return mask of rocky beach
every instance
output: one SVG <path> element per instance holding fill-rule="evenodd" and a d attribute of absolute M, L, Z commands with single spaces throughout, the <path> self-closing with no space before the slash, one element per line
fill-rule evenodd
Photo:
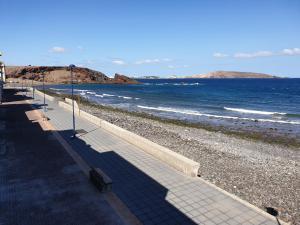
<path fill-rule="evenodd" d="M 121 111 L 107 107 L 98 107 L 94 105 L 85 103 L 81 104 L 81 108 L 86 111 L 114 124 L 144 137 L 183 155 L 200 163 L 200 168 L 199 175 L 203 178 L 213 183 L 219 187 L 265 210 L 265 207 L 273 207 L 279 211 L 279 218 L 285 221 L 292 222 L 292 224 L 300 224 L 300 209 L 299 205 L 300 187 L 299 174 L 300 176 L 299 158 L 300 151 L 297 146 L 291 147 L 279 144 L 265 142 L 231 134 L 227 134 L 222 131 L 215 131 L 187 126 L 180 125 L 136 115 L 130 112 Z"/>

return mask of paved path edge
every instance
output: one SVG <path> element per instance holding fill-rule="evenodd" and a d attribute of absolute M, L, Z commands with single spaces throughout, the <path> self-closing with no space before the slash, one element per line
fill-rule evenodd
<path fill-rule="evenodd" d="M 42 112 L 38 110 L 33 107 L 30 100 L 26 100 L 26 101 L 31 107 L 34 111 L 35 113 L 39 114 L 42 119 L 43 117 L 43 120 L 39 122 L 41 123 L 51 131 L 56 139 L 78 165 L 85 175 L 88 177 L 89 175 L 90 166 L 87 163 L 67 142 L 55 129 L 53 125 L 50 123 Z M 103 193 L 103 195 L 105 199 L 120 217 L 123 221 L 124 223 L 132 225 L 142 225 L 142 224 L 137 218 L 127 207 L 116 195 L 115 193 L 111 192 L 106 192 L 108 193 Z"/>

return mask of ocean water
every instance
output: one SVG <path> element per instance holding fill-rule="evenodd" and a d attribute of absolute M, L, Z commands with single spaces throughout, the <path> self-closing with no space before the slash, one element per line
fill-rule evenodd
<path fill-rule="evenodd" d="M 227 126 L 234 124 L 238 124 L 241 126 L 247 126 L 252 123 L 257 127 L 283 127 L 287 130 L 299 129 L 300 123 L 300 79 L 152 79 L 138 80 L 143 83 L 136 85 L 101 85 L 95 84 L 75 85 L 75 93 L 79 94 L 84 97 L 99 104 L 108 105 L 133 111 L 140 111 L 150 113 L 162 117 L 177 119 L 193 122 L 202 122 L 214 124 L 221 124 Z M 47 87 L 57 92 L 64 93 L 70 93 L 70 85 L 55 85 Z"/>

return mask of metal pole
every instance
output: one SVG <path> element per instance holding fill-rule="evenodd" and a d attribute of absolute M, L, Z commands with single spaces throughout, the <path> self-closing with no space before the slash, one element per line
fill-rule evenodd
<path fill-rule="evenodd" d="M 25 84 L 25 96 L 27 96 L 27 84 L 28 86 L 27 82 L 27 78 L 26 77 Z"/>
<path fill-rule="evenodd" d="M 72 134 L 71 138 L 75 138 L 76 137 L 75 122 L 75 118 L 74 103 L 74 95 L 73 80 L 73 73 L 72 69 L 76 66 L 74 65 L 70 65 L 70 69 L 71 81 L 71 86 L 72 102 L 72 116 L 73 122 L 72 120 L 73 124 L 73 136 Z"/>
<path fill-rule="evenodd" d="M 22 83 L 21 81 L 22 85 L 21 83 L 22 91 L 22 95 L 24 96 L 23 83 L 23 77 L 22 79 Z"/>
<path fill-rule="evenodd" d="M 4 79 L 4 65 L 2 65 L 1 61 L 0 64 L 0 71 L 1 75 L 0 86 L 0 104 L 2 104 L 3 89 Z"/>
<path fill-rule="evenodd" d="M 44 92 L 43 96 L 44 100 L 43 98 L 44 104 L 43 103 L 44 108 L 44 112 L 48 111 L 47 110 L 46 106 L 45 93 L 45 75 L 43 72 L 43 94 Z"/>
<path fill-rule="evenodd" d="M 31 85 L 32 89 L 32 97 L 34 100 L 34 91 L 33 80 L 33 76 L 32 79 L 32 87 Z"/>

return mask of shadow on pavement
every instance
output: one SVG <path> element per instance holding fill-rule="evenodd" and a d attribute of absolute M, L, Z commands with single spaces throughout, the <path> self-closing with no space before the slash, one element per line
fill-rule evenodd
<path fill-rule="evenodd" d="M 11 225 L 20 224 L 25 225 L 76 224 L 92 225 L 99 224 L 119 225 L 124 224 L 120 218 L 94 187 L 90 183 L 79 167 L 63 148 L 59 142 L 55 139 L 51 131 L 44 131 L 36 119 L 39 119 L 29 104 L 23 104 L 17 101 L 24 100 L 23 96 L 15 95 L 19 91 L 5 90 L 6 102 L 0 106 L 0 205 L 0 225 Z"/>
<path fill-rule="evenodd" d="M 99 168 L 113 180 L 113 190 L 117 195 L 137 217 L 143 224 L 170 224 L 174 225 L 191 224 L 195 224 L 193 221 L 166 200 L 166 196 L 169 190 L 157 182 L 129 162 L 113 151 L 99 153 L 99 152 L 92 148 L 83 141 L 78 138 L 70 139 L 73 130 L 66 130 L 64 131 L 59 131 L 60 135 L 73 147 L 90 166 Z"/>
<path fill-rule="evenodd" d="M 14 89 L 10 88 L 12 89 L 4 89 L 3 96 L 3 101 L 1 102 L 5 103 L 14 101 L 19 101 L 33 99 L 24 95 L 21 95 L 24 93 L 25 95 L 26 89 Z M 19 95 L 16 94 L 20 93 L 19 94 Z"/>
<path fill-rule="evenodd" d="M 86 214 L 92 221 L 99 217 L 98 213 L 94 208 L 93 201 L 87 194 L 85 201 L 80 201 L 80 195 L 76 194 L 78 188 L 76 182 L 76 177 L 79 171 L 71 172 L 65 172 L 65 166 L 74 163 L 70 158 L 63 156 L 62 151 L 66 154 L 57 141 L 48 141 L 53 139 L 51 131 L 43 131 L 38 123 L 34 123 L 27 118 L 25 112 L 33 110 L 29 104 L 11 104 L 6 106 L 7 113 L 5 118 L 0 117 L 0 119 L 6 119 L 11 121 L 8 130 L 12 132 L 4 138 L 16 146 L 14 152 L 7 152 L 6 157 L 18 157 L 22 156 L 21 162 L 12 163 L 8 160 L 2 162 L 0 168 L 0 173 L 7 171 L 6 176 L 10 179 L 23 181 L 19 184 L 15 184 L 17 189 L 28 189 L 26 193 L 19 191 L 18 196 L 21 200 L 12 200 L 13 208 L 5 208 L 0 206 L 1 213 L 12 222 L 19 224 L 19 218 L 12 215 L 16 212 L 22 215 L 25 213 L 30 216 L 25 218 L 34 220 L 31 214 L 42 214 L 45 219 L 45 222 L 53 216 L 58 217 L 52 221 L 67 223 L 71 221 L 77 221 L 77 224 L 87 224 L 77 217 Z M 72 130 L 65 130 L 63 131 L 57 131 L 79 154 L 91 167 L 99 168 L 113 180 L 113 190 L 120 199 L 143 224 L 170 224 L 174 225 L 191 224 L 195 224 L 192 220 L 166 200 L 168 189 L 160 184 L 126 160 L 114 151 L 104 152 L 98 152 L 79 138 L 69 139 L 73 135 Z M 19 91 L 8 89 L 5 95 L 6 102 L 18 101 L 31 98 L 25 98 L 21 95 L 16 95 Z M 64 210 L 65 206 L 74 214 L 70 214 L 68 219 L 53 212 L 55 207 L 58 212 Z M 34 104 L 34 108 L 42 108 L 42 104 Z M 29 224 L 25 221 L 24 221 L 20 224 Z M 38 145 L 40 149 L 36 149 Z M 9 188 L 9 183 L 6 188 Z"/>

